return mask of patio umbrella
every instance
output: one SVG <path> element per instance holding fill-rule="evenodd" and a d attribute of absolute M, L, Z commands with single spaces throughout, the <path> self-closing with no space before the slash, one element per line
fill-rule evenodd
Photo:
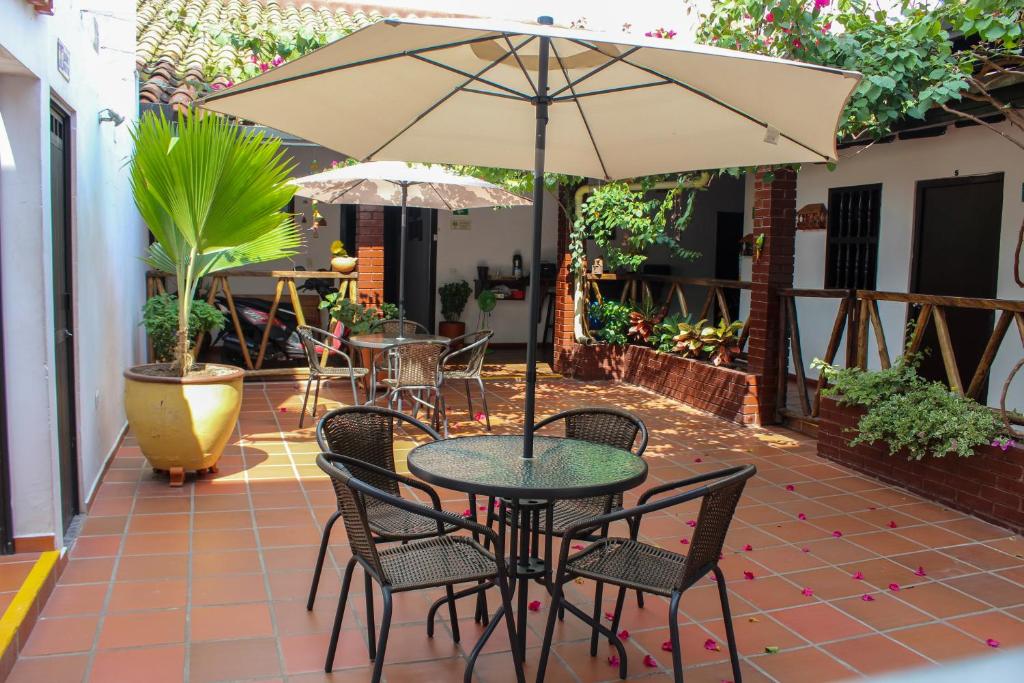
<path fill-rule="evenodd" d="M 540 303 L 539 272 L 544 170 L 580 176 L 612 179 L 713 168 L 836 160 L 836 128 L 846 102 L 861 76 L 852 72 L 668 40 L 556 27 L 548 16 L 534 24 L 485 19 L 386 20 L 355 32 L 308 55 L 206 98 L 200 106 L 277 128 L 364 160 L 406 159 L 534 170 L 535 179 L 524 457 L 532 457 L 536 372 L 536 330 Z"/>
<path fill-rule="evenodd" d="M 404 274 L 408 207 L 439 209 L 450 211 L 497 206 L 515 206 L 530 205 L 530 200 L 475 177 L 456 174 L 437 166 L 414 165 L 396 161 L 383 161 L 342 166 L 316 174 L 291 180 L 291 184 L 297 186 L 296 194 L 325 203 L 384 205 L 401 207 L 399 262 L 399 335 L 404 335 L 405 307 L 405 278 Z"/>

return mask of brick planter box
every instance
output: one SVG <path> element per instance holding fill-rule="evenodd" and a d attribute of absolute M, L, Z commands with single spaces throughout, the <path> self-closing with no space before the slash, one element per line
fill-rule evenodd
<path fill-rule="evenodd" d="M 1005 452 L 998 448 L 988 446 L 980 447 L 974 455 L 968 458 L 950 455 L 940 458 L 927 457 L 920 461 L 910 460 L 901 454 L 890 455 L 886 444 L 862 444 L 851 447 L 849 442 L 855 435 L 848 430 L 855 430 L 863 410 L 855 406 L 841 406 L 832 399 L 823 396 L 818 429 L 818 454 L 868 475 L 911 491 L 925 498 L 970 514 L 1018 533 L 1024 533 L 1024 450 L 1014 447 Z"/>
<path fill-rule="evenodd" d="M 579 345 L 575 348 L 569 370 L 571 376 L 583 380 L 617 380 L 645 387 L 665 396 L 738 423 L 758 425 L 768 421 L 759 414 L 757 400 L 757 376 L 743 371 L 722 367 L 672 354 L 659 352 L 646 347 L 630 345 L 624 347 L 599 344 L 588 346 Z"/>

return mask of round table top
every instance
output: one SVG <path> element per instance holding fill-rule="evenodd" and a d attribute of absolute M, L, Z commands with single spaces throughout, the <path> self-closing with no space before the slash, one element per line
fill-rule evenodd
<path fill-rule="evenodd" d="M 380 333 L 372 333 L 352 336 L 348 339 L 352 346 L 374 349 L 383 349 L 400 343 L 417 342 L 438 342 L 447 344 L 451 339 L 444 336 L 419 333 L 406 335 L 403 337 L 391 336 Z"/>
<path fill-rule="evenodd" d="M 538 435 L 534 437 L 534 458 L 523 458 L 523 435 L 485 435 L 446 439 L 421 445 L 409 452 L 408 465 L 411 472 L 429 483 L 463 492 L 499 496 L 508 498 L 548 500 L 606 495 L 626 490 L 645 481 L 648 469 L 644 460 L 630 452 L 609 446 L 571 439 Z"/>

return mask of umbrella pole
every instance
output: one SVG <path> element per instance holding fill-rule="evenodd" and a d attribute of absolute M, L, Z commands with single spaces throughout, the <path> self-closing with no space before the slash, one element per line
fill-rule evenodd
<path fill-rule="evenodd" d="M 533 458 L 533 426 L 535 422 L 535 398 L 537 375 L 536 365 L 537 347 L 537 332 L 541 295 L 540 269 L 543 213 L 546 127 L 548 120 L 548 70 L 550 39 L 541 36 L 539 47 L 536 112 L 535 155 L 533 177 L 533 227 L 529 301 L 529 322 L 527 356 L 527 374 L 524 416 L 524 458 Z M 542 24 L 553 24 L 551 17 L 539 17 L 538 22 Z"/>
<path fill-rule="evenodd" d="M 398 300 L 399 318 L 398 339 L 404 338 L 405 308 L 405 253 L 407 237 L 407 205 L 408 183 L 401 183 L 401 189 L 402 197 L 401 210 L 399 255 L 399 295 Z"/>

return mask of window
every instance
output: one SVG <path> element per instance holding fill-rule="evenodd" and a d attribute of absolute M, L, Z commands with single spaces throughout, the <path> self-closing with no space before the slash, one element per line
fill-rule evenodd
<path fill-rule="evenodd" d="M 876 284 L 880 215 L 881 184 L 831 188 L 829 192 L 825 287 L 830 288 L 874 290 Z"/>

